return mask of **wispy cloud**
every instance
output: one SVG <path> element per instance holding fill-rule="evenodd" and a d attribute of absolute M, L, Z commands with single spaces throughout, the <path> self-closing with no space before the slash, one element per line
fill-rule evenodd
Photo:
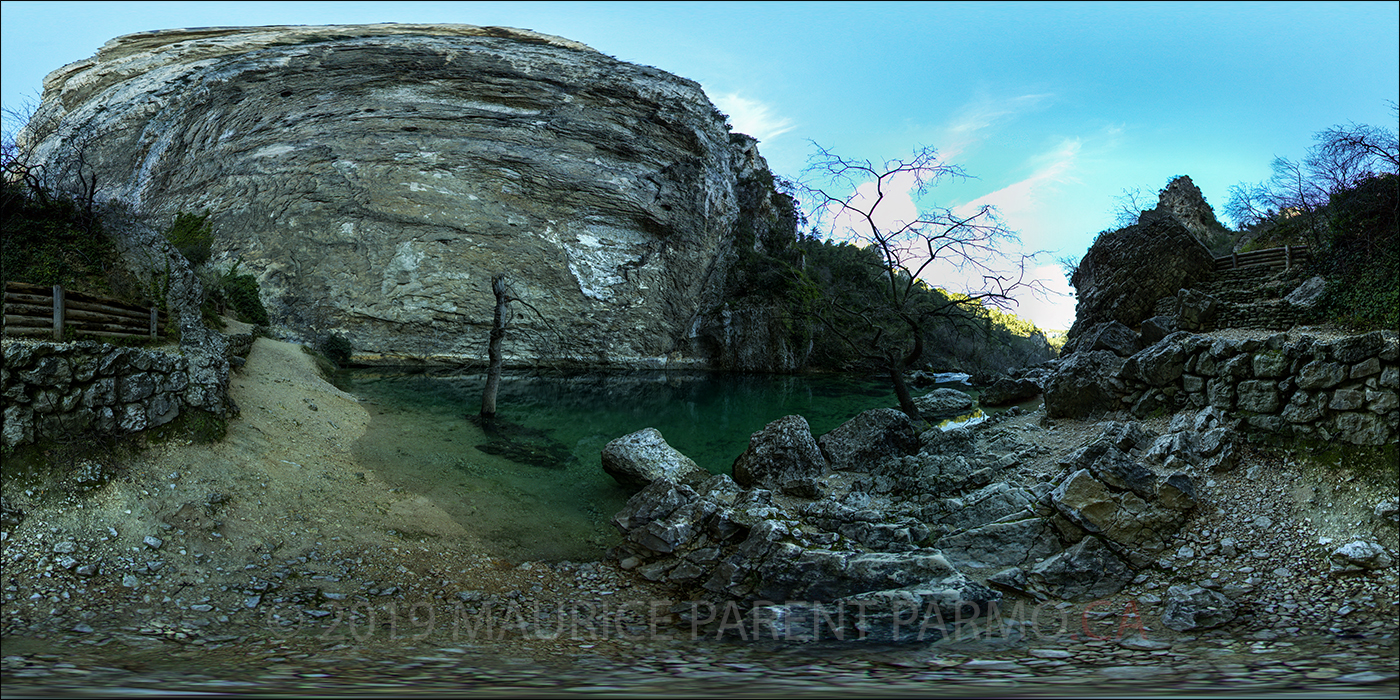
<path fill-rule="evenodd" d="M 761 141 L 766 141 L 792 130 L 796 125 L 791 119 L 775 114 L 772 107 L 759 101 L 744 97 L 736 93 L 715 94 L 712 99 L 719 110 L 729 116 L 729 120 L 735 131 L 747 134 Z"/>
<path fill-rule="evenodd" d="M 1053 195 L 1059 185 L 1075 181 L 1074 168 L 1082 150 L 1083 142 L 1078 138 L 1065 138 L 1050 151 L 1040 154 L 1031 160 L 1034 169 L 1028 177 L 955 208 L 955 212 L 961 215 L 969 215 L 985 205 L 995 206 L 1004 218 L 1013 219 L 1035 214 L 1046 197 Z"/>
<path fill-rule="evenodd" d="M 987 131 L 994 126 L 1041 107 L 1053 99 L 1051 92 L 996 99 L 984 96 L 963 106 L 943 128 L 942 147 L 940 151 L 945 159 L 952 159 L 987 137 Z"/>

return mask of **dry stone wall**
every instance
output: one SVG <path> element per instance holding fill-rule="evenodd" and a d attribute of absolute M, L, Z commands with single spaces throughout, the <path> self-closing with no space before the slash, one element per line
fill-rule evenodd
<path fill-rule="evenodd" d="M 1173 411 L 1211 406 L 1241 418 L 1249 429 L 1273 434 L 1372 445 L 1394 443 L 1400 435 L 1400 401 L 1398 397 L 1400 344 L 1394 331 L 1380 331 L 1326 341 L 1306 335 L 1292 342 L 1285 333 L 1262 339 L 1235 341 L 1177 332 L 1128 358 L 1109 386 L 1118 396 L 1119 404 L 1141 418 L 1159 410 Z M 1054 400 L 1047 392 L 1047 404 Z"/>
<path fill-rule="evenodd" d="M 7 448 L 69 436 L 128 434 L 169 423 L 189 407 L 204 405 L 207 388 L 191 381 L 191 366 L 184 356 L 159 349 L 125 348 L 97 342 L 55 343 L 8 340 L 3 343 L 3 363 L 0 367 L 0 395 L 3 399 L 3 445 Z"/>
<path fill-rule="evenodd" d="M 1207 280 L 1188 290 L 1180 290 L 1176 296 L 1163 297 L 1156 305 L 1153 315 L 1178 317 L 1182 311 L 1181 294 L 1188 293 L 1202 295 L 1217 302 L 1218 310 L 1202 330 L 1206 331 L 1222 328 L 1241 328 L 1283 331 L 1304 323 L 1315 321 L 1319 314 L 1311 305 L 1294 303 L 1287 297 L 1307 283 L 1305 273 L 1301 265 L 1281 270 L 1264 265 L 1250 267 L 1218 270 Z"/>

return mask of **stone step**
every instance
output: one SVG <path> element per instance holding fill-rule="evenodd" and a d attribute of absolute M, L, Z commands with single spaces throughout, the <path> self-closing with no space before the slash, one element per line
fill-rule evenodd
<path fill-rule="evenodd" d="M 1284 330 L 1306 320 L 1309 312 L 1286 303 L 1283 298 L 1302 281 L 1302 270 L 1296 265 L 1291 269 L 1261 265 L 1239 268 L 1218 270 L 1208 279 L 1193 286 L 1192 290 L 1211 296 L 1221 303 L 1213 328 L 1240 328 Z M 1175 297 L 1166 297 L 1156 304 L 1153 315 L 1170 315 L 1174 313 Z"/>
<path fill-rule="evenodd" d="M 1283 331 L 1308 320 L 1309 310 L 1294 306 L 1281 299 L 1269 299 L 1250 303 L 1223 303 L 1215 319 L 1214 328 L 1243 328 Z"/>

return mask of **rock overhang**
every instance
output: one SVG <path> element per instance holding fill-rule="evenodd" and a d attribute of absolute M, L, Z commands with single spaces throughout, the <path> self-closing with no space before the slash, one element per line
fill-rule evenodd
<path fill-rule="evenodd" d="M 93 57 L 53 72 L 29 135 L 42 159 L 59 160 L 77 132 L 96 133 L 108 194 L 157 217 L 209 209 L 217 230 L 216 261 L 242 259 L 264 287 L 264 301 L 292 337 L 338 332 L 369 353 L 474 358 L 483 342 L 461 339 L 486 325 L 490 308 L 485 282 L 496 269 L 513 273 L 524 297 L 545 301 L 564 325 L 588 324 L 584 346 L 563 354 L 612 365 L 674 354 L 723 279 L 719 266 L 739 214 L 741 180 L 766 165 L 748 140 L 735 137 L 696 83 L 653 68 L 619 62 L 576 42 L 524 30 L 466 25 L 382 25 L 214 28 L 144 32 L 114 39 Z"/>

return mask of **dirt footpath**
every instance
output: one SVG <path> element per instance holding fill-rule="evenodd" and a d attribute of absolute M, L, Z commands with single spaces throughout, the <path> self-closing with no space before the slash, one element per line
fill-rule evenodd
<path fill-rule="evenodd" d="M 22 524 L 8 529 L 3 552 L 5 592 L 2 618 L 7 654 L 62 641 L 104 646 L 115 641 L 140 648 L 157 639 L 212 647 L 256 639 L 296 639 L 328 643 L 358 623 L 356 642 L 372 647 L 397 636 L 396 628 L 435 614 L 434 632 L 446 633 L 449 617 L 460 622 L 486 604 L 557 612 L 580 602 L 619 605 L 630 600 L 639 611 L 655 593 L 622 579 L 620 572 L 594 564 L 518 564 L 493 557 L 474 537 L 427 498 L 393 488 L 355 461 L 353 449 L 370 419 L 356 399 L 322 379 L 314 358 L 297 345 L 259 338 L 243 367 L 231 377 L 231 394 L 242 414 L 230 421 L 226 438 L 212 446 L 178 442 L 156 445 L 106 468 L 120 475 L 90 493 L 74 498 L 7 487 L 6 497 L 27 512 Z M 416 605 L 413 615 L 400 621 L 398 612 Z"/>

